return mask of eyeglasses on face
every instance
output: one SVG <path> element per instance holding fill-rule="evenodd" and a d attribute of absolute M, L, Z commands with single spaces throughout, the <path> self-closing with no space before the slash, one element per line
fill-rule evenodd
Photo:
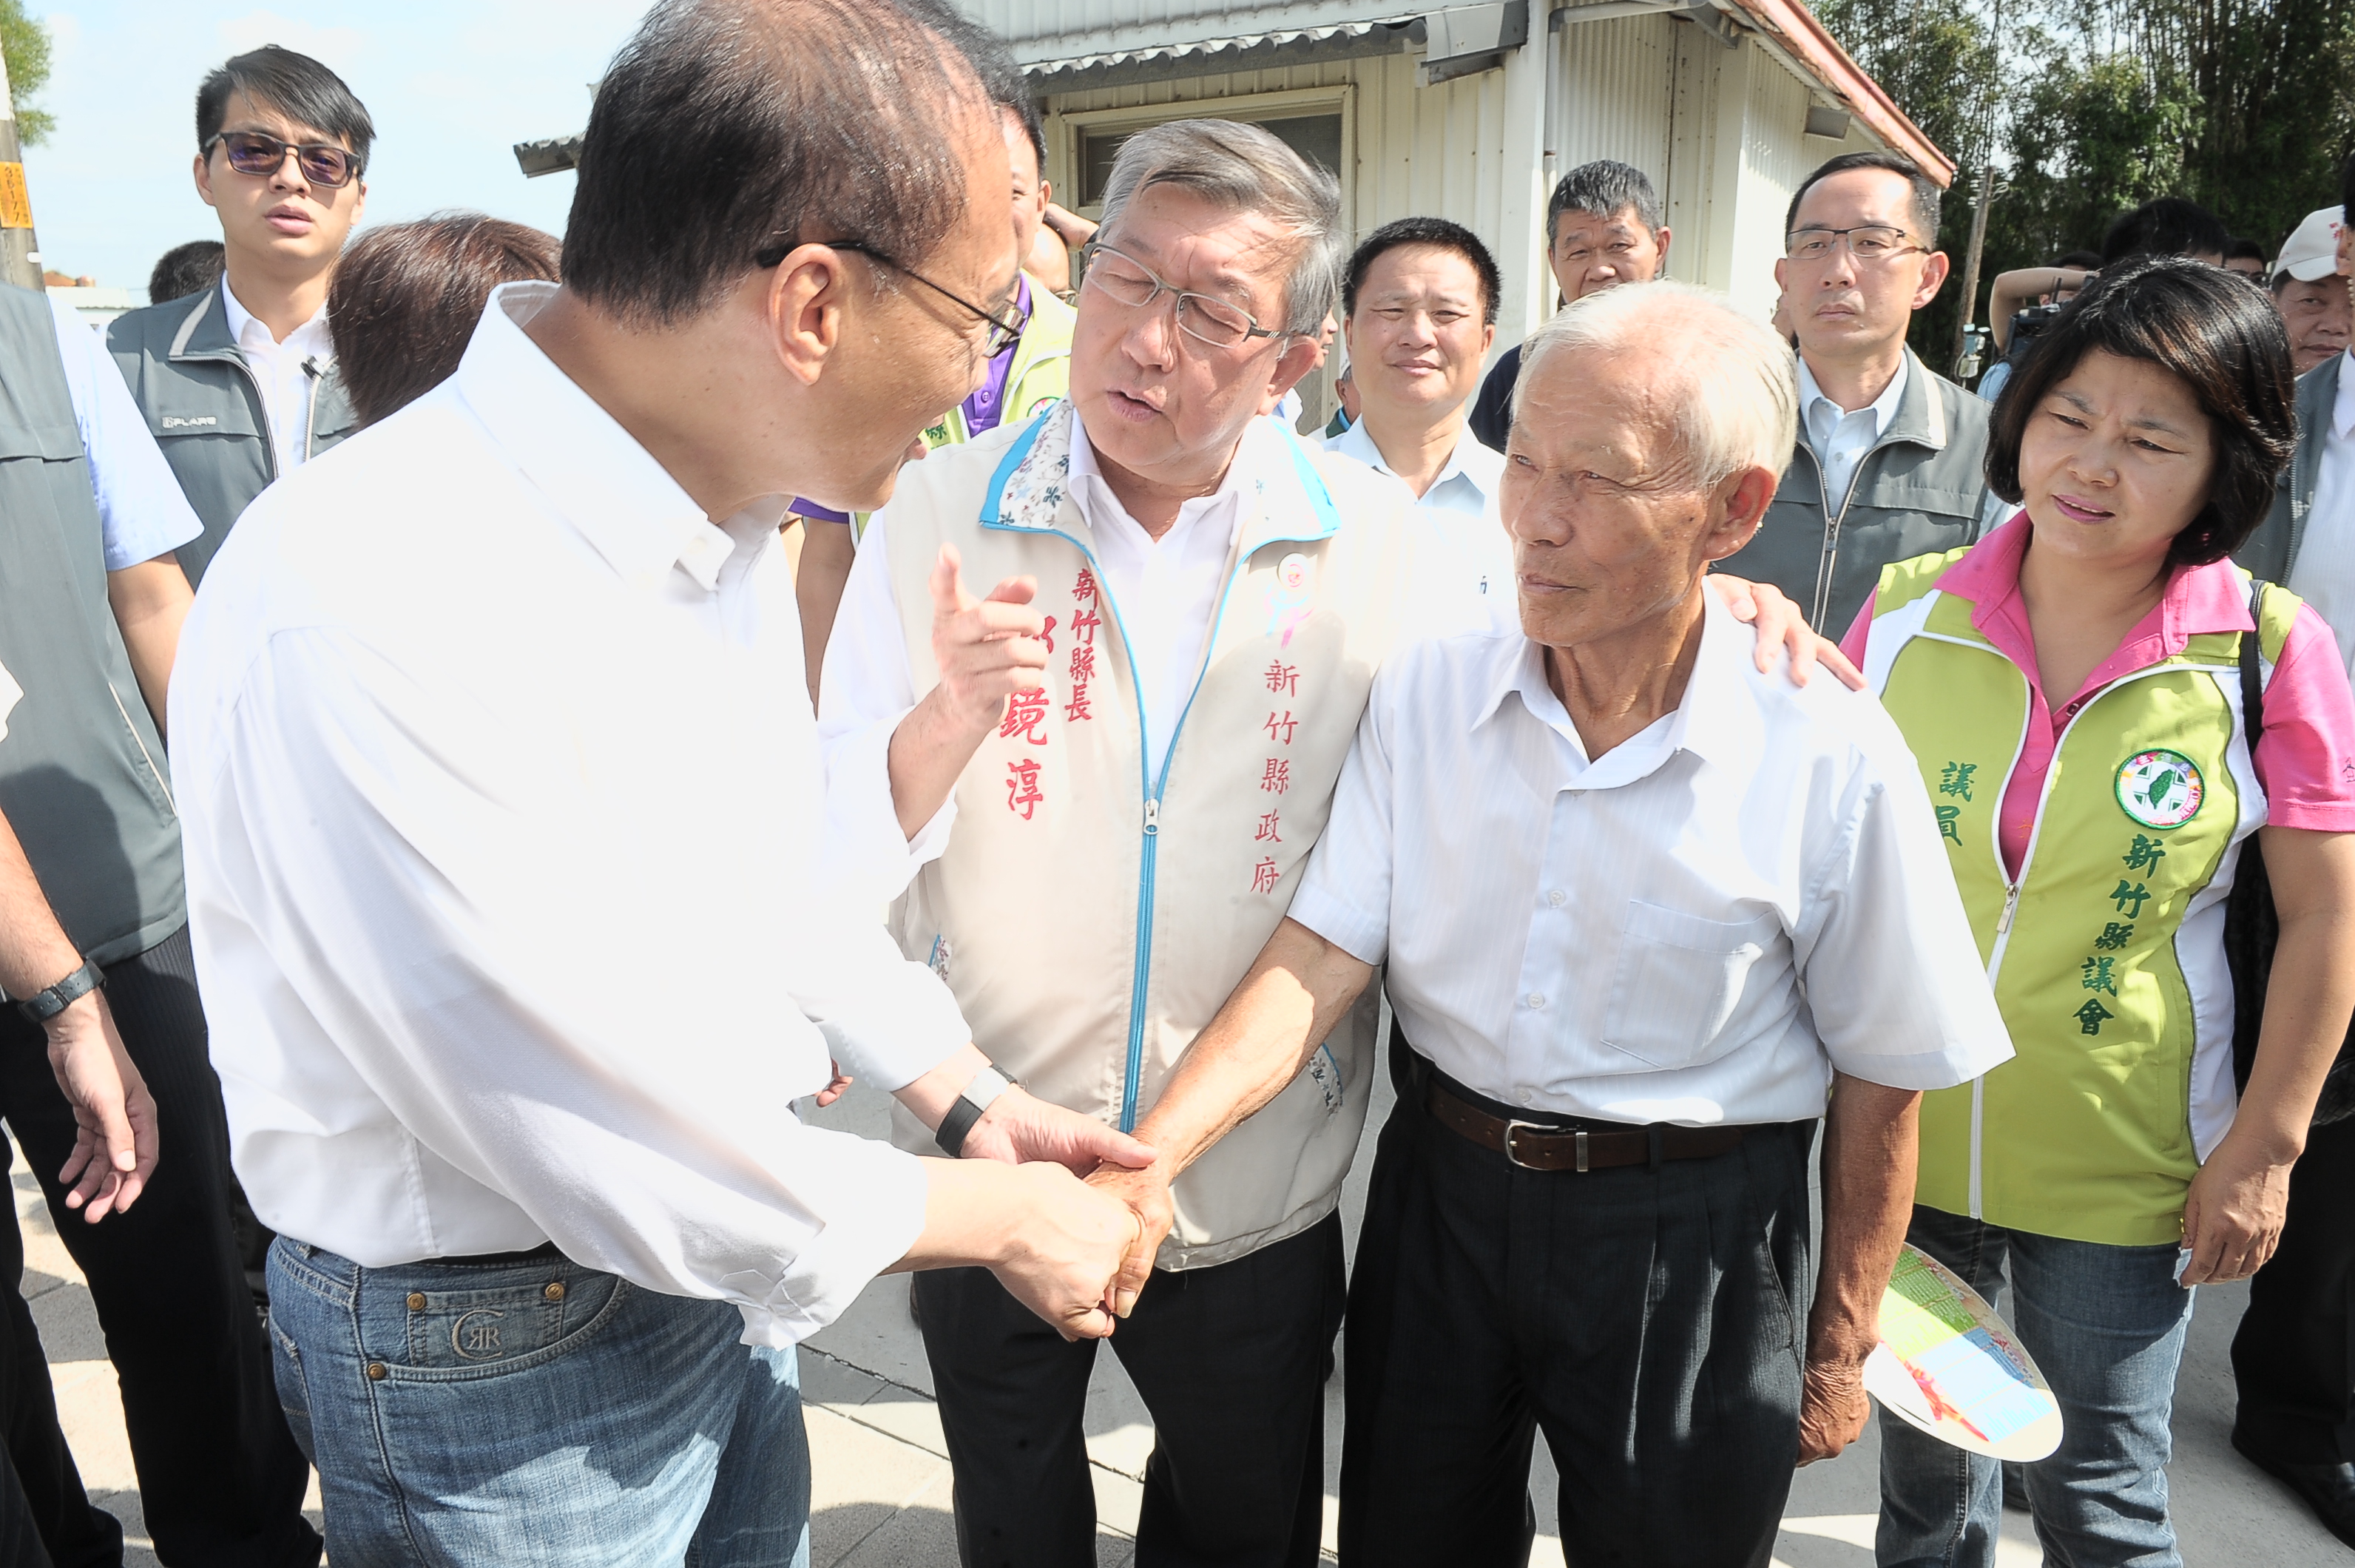
<path fill-rule="evenodd" d="M 984 358 L 996 358 L 1022 336 L 1026 323 L 1018 316 L 993 312 L 966 300 L 877 249 L 858 240 L 815 240 L 836 251 L 858 254 L 878 264 L 885 266 L 929 288 L 989 326 L 983 346 Z M 781 237 L 754 254 L 755 265 L 763 270 L 776 267 L 800 241 Z"/>
<path fill-rule="evenodd" d="M 303 178 L 311 184 L 328 188 L 342 188 L 363 171 L 365 160 L 346 147 L 331 144 L 293 144 L 260 131 L 220 132 L 207 140 L 202 150 L 208 158 L 214 144 L 224 144 L 229 167 L 239 173 L 264 178 L 277 174 L 290 151 L 295 155 Z"/>
<path fill-rule="evenodd" d="M 1209 295 L 1179 290 L 1133 258 L 1100 241 L 1084 246 L 1081 254 L 1086 270 L 1082 288 L 1093 288 L 1116 304 L 1132 310 L 1150 307 L 1165 293 L 1174 296 L 1178 328 L 1196 339 L 1217 347 L 1231 347 L 1251 339 L 1286 336 L 1260 325 L 1252 315 L 1231 303 Z"/>
<path fill-rule="evenodd" d="M 1893 259 L 1897 255 L 1923 249 L 1910 242 L 1905 230 L 1896 226 L 1870 224 L 1844 229 L 1811 227 L 1794 229 L 1786 238 L 1786 259 L 1800 261 L 1816 261 L 1827 259 L 1840 243 L 1845 241 L 1852 257 L 1859 263 L 1870 264 Z"/>

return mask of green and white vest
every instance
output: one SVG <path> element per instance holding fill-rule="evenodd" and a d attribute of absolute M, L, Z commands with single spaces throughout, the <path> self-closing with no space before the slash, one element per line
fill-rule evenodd
<path fill-rule="evenodd" d="M 2231 1124 L 2232 993 L 2222 947 L 2224 904 L 2241 842 L 2266 819 L 2240 713 L 2239 633 L 2193 635 L 2180 653 L 2120 678 L 2086 701 L 2060 735 L 2018 880 L 2008 875 L 1998 846 L 1998 815 L 2031 720 L 2028 677 L 1971 624 L 1975 604 L 1934 586 L 1963 549 L 1888 566 L 1875 595 L 1866 676 L 1916 754 L 1988 976 L 2018 1054 L 1974 1083 L 1924 1096 L 1916 1201 L 2006 1228 L 2117 1246 L 2177 1243 L 2188 1182 Z M 2267 677 L 2301 602 L 2283 589 L 2267 588 L 2259 622 Z"/>

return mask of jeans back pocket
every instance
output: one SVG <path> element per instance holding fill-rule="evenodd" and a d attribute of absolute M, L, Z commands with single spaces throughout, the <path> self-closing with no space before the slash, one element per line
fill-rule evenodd
<path fill-rule="evenodd" d="M 1703 918 L 1639 900 L 1630 900 L 1620 922 L 1619 944 L 1602 1043 L 1655 1069 L 1674 1069 L 1707 1060 L 1731 1019 L 1750 972 L 1781 931 L 1780 918 L 1771 911 L 1733 923 Z"/>

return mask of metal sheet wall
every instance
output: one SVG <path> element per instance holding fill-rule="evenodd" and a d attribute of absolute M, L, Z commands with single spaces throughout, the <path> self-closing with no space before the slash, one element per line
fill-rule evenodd
<path fill-rule="evenodd" d="M 1232 5 L 1215 0 L 958 0 L 964 9 L 1008 41 L 1018 58 L 1026 61 L 1109 49 L 1141 48 L 1247 35 L 1275 28 L 1325 26 L 1415 11 L 1412 0 L 1386 11 L 1363 0 L 1280 0 L 1276 3 Z"/>

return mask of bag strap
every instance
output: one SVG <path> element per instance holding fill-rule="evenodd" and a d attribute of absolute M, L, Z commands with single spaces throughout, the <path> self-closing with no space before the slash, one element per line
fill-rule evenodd
<path fill-rule="evenodd" d="M 2250 612 L 2254 629 L 2241 638 L 2239 663 L 2243 719 L 2248 744 L 2253 756 L 2257 741 L 2263 733 L 2262 612 L 2264 596 L 2269 585 L 2264 580 L 2253 579 L 2250 592 Z"/>

